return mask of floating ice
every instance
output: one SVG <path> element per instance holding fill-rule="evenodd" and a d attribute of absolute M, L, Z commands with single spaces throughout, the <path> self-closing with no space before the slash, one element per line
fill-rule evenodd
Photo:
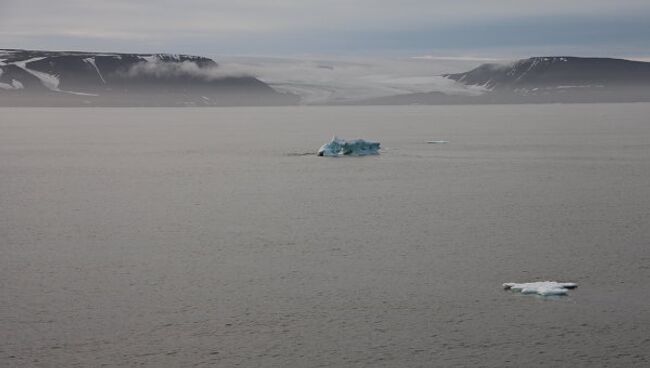
<path fill-rule="evenodd" d="M 550 281 L 542 281 L 544 282 L 520 283 L 504 283 L 503 285 L 504 289 L 522 293 L 523 294 L 537 294 L 542 296 L 565 295 L 567 294 L 569 289 L 575 289 L 578 285 L 575 283 L 566 283 Z"/>
<path fill-rule="evenodd" d="M 349 141 L 334 136 L 332 141 L 322 146 L 318 151 L 317 156 L 326 156 L 335 157 L 343 155 L 359 156 L 370 155 L 374 155 L 379 154 L 380 142 L 366 141 L 362 139 L 358 139 Z"/>

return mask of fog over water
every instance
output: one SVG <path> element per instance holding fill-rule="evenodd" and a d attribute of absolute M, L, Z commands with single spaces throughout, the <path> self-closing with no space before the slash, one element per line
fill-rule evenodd
<path fill-rule="evenodd" d="M 650 104 L 584 104 L 576 105 L 344 107 L 314 107 L 163 109 L 0 109 L 0 367 L 184 366 L 361 367 L 477 366 L 496 367 L 636 367 L 648 365 L 650 338 L 650 267 Z M 379 156 L 323 159 L 312 154 L 333 135 L 381 141 L 382 149 Z M 544 280 L 575 282 L 580 285 L 567 296 L 551 300 L 502 291 L 501 283 Z M 445 139 L 448 144 L 425 143 Z"/>

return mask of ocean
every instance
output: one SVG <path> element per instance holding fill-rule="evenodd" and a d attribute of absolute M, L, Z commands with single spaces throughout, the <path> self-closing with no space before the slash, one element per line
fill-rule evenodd
<path fill-rule="evenodd" d="M 0 118 L 0 367 L 201 367 L 640 367 L 650 362 L 650 104 L 547 105 L 210 108 L 1 108 Z M 380 156 L 319 158 L 314 152 L 334 136 L 381 141 Z M 546 280 L 578 283 L 568 296 L 547 298 L 504 291 L 501 283 Z"/>

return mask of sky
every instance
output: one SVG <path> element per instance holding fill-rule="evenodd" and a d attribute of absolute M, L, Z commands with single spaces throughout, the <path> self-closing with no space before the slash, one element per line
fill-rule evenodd
<path fill-rule="evenodd" d="M 224 55 L 265 56 L 397 56 L 420 57 L 504 58 L 543 55 L 607 56 L 650 58 L 650 0 L 472 0 L 229 0 L 139 0 L 0 0 L 0 48 L 12 48 L 130 52 L 161 52 L 184 53 L 212 56 Z"/>

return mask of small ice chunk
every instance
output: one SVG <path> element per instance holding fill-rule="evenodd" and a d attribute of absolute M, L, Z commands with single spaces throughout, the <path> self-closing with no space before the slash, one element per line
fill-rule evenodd
<path fill-rule="evenodd" d="M 428 144 L 443 144 L 448 143 L 448 141 L 442 140 L 433 140 L 431 141 L 427 141 Z"/>
<path fill-rule="evenodd" d="M 520 283 L 504 283 L 503 285 L 504 289 L 522 293 L 523 294 L 537 294 L 542 296 L 565 295 L 567 294 L 569 289 L 574 289 L 577 287 L 577 283 L 572 283 L 548 281 L 544 281 L 542 282 Z"/>
<path fill-rule="evenodd" d="M 335 157 L 343 155 L 357 156 L 374 155 L 379 154 L 380 142 L 367 141 L 362 139 L 357 139 L 348 141 L 334 136 L 332 140 L 328 143 L 323 145 L 318 151 L 317 156 L 324 156 Z"/>

